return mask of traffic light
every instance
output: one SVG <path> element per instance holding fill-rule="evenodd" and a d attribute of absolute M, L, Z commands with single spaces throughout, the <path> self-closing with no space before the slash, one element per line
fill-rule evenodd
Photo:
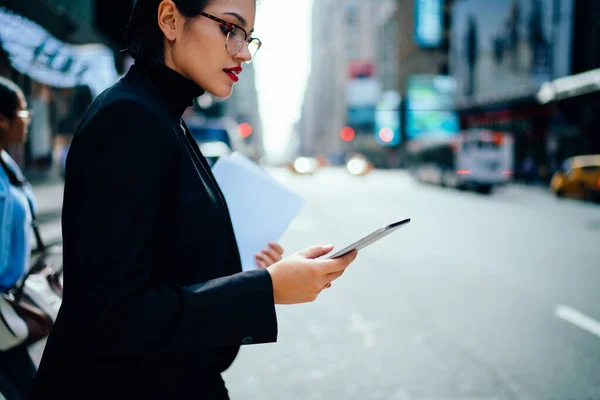
<path fill-rule="evenodd" d="M 351 142 L 355 137 L 355 131 L 351 127 L 345 126 L 347 127 L 342 128 L 340 132 L 340 135 L 341 139 L 347 142 Z"/>
<path fill-rule="evenodd" d="M 248 123 L 244 122 L 238 125 L 238 132 L 239 136 L 243 138 L 247 138 L 251 136 L 253 129 L 251 125 Z"/>

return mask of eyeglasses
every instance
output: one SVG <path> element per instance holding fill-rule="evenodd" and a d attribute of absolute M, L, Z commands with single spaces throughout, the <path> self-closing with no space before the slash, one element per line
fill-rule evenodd
<path fill-rule="evenodd" d="M 245 43 L 247 43 L 249 51 L 251 55 L 251 60 L 253 59 L 259 49 L 263 45 L 259 38 L 249 37 L 249 36 L 245 29 L 233 23 L 224 20 L 207 13 L 201 11 L 200 15 L 217 22 L 221 24 L 227 36 L 226 37 L 225 45 L 226 49 L 230 55 L 237 55 Z"/>
<path fill-rule="evenodd" d="M 30 119 L 32 118 L 34 114 L 33 110 L 29 109 L 25 109 L 27 110 L 19 110 L 16 112 L 16 116 L 25 119 Z"/>

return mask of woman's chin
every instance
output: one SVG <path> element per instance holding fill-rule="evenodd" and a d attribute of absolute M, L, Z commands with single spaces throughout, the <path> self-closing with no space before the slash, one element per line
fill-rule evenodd
<path fill-rule="evenodd" d="M 207 92 L 214 96 L 218 98 L 225 99 L 231 96 L 233 89 L 233 85 L 219 85 L 219 86 L 204 88 Z"/>

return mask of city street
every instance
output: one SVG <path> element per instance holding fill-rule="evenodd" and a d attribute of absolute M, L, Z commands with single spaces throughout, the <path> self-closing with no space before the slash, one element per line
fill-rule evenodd
<path fill-rule="evenodd" d="M 85 243 L 101 250 L 108 238 L 132 248 L 122 260 L 125 269 L 134 264 L 136 275 L 109 271 L 110 262 L 84 276 L 67 276 L 68 285 L 85 287 L 81 305 L 105 292 L 106 281 L 116 286 L 132 312 L 105 312 L 89 322 L 116 332 L 149 332 L 145 309 L 156 315 L 169 315 L 171 294 L 161 287 L 198 282 L 204 290 L 194 295 L 236 324 L 236 312 L 225 311 L 230 294 L 205 281 L 220 275 L 206 266 L 231 252 L 232 235 L 222 230 L 223 207 L 196 155 L 198 149 L 212 168 L 217 160 L 231 156 L 231 165 L 214 171 L 229 204 L 245 270 L 270 237 L 284 248 L 284 258 L 311 247 L 332 244 L 335 253 L 384 226 L 410 218 L 411 222 L 360 251 L 357 258 L 332 285 L 318 282 L 308 288 L 324 288 L 312 304 L 277 305 L 278 343 L 260 343 L 259 335 L 248 331 L 232 340 L 246 343 L 222 377 L 233 400 L 600 400 L 600 69 L 599 0 L 399 0 L 201 1 L 2 0 L 0 6 L 0 206 L 0 284 L 11 289 L 29 265 L 40 265 L 39 234 L 30 246 L 21 236 L 31 224 L 26 212 L 32 204 L 21 193 L 22 176 L 33 185 L 40 235 L 58 258 L 44 259 L 48 265 L 61 261 L 62 211 L 66 165 L 80 188 L 69 192 L 69 203 L 83 205 L 68 219 L 91 228 L 69 244 L 70 259 L 88 259 Z M 129 386 L 168 394 L 174 386 L 202 397 L 218 372 L 211 357 L 197 356 L 203 370 L 186 380 L 186 355 L 172 353 L 165 373 L 150 386 L 144 368 L 126 373 Z M 288 192 L 279 198 L 251 176 L 235 175 L 245 159 L 260 162 L 261 167 L 304 200 L 304 208 L 293 218 L 301 202 Z M 11 366 L 0 367 L 0 400 L 12 398 L 12 391 L 29 391 L 21 375 L 36 372 Z M 107 358 L 102 365 L 87 359 L 89 386 L 111 385 L 119 362 Z M 161 338 L 146 341 L 145 369 L 159 372 L 165 365 Z M 133 197 L 163 207 L 148 230 L 143 207 L 130 212 Z M 287 287 L 302 288 L 298 277 L 275 279 L 275 298 L 284 299 Z M 38 341 L 27 349 L 38 366 L 47 340 Z M 59 382 L 63 361 L 57 358 L 56 369 L 49 363 L 47 382 Z M 102 329 L 90 330 L 90 343 L 108 336 Z M 123 171 L 126 183 L 106 178 L 112 171 Z M 1 316 L 7 326 L 14 316 L 8 305 Z M 204 334 L 215 338 L 214 325 L 203 323 Z M 15 345 L 12 337 L 5 335 L 2 349 Z M 66 325 L 77 323 L 64 306 Z M 146 240 L 138 231 L 150 232 L 158 240 Z M 134 195 L 121 203 L 126 185 Z M 252 311 L 238 314 L 264 322 Z M 172 261 L 151 266 L 145 259 Z M 234 286 L 233 297 L 247 301 Z M 295 56 L 282 65 L 282 53 Z M 155 173 L 164 164 L 169 174 Z M 120 345 L 109 340 L 107 350 Z M 214 339 L 206 348 L 214 353 Z"/>
<path fill-rule="evenodd" d="M 571 308 L 600 321 L 600 207 L 569 200 L 559 201 L 538 188 L 509 187 L 485 196 L 420 185 L 400 171 L 378 171 L 364 178 L 355 178 L 341 170 L 324 170 L 313 177 L 293 177 L 284 170 L 275 174 L 307 199 L 308 205 L 281 241 L 288 254 L 314 244 L 332 243 L 340 248 L 382 225 L 408 216 L 412 223 L 362 251 L 351 268 L 311 305 L 278 306 L 279 340 L 277 344 L 246 346 L 225 376 L 232 399 L 513 399 L 600 399 L 600 325 L 596 324 L 594 334 L 556 315 L 571 316 Z"/>
<path fill-rule="evenodd" d="M 353 177 L 341 169 L 325 169 L 312 176 L 294 176 L 284 169 L 270 169 L 275 176 L 305 198 L 308 204 L 281 240 L 287 255 L 312 245 L 333 243 L 338 249 L 388 223 L 410 216 L 412 223 L 360 252 L 355 264 L 312 304 L 278 307 L 279 343 L 243 347 L 232 367 L 224 375 L 232 400 L 385 399 L 600 399 L 600 322 L 600 206 L 572 200 L 558 200 L 541 188 L 510 186 L 486 196 L 418 184 L 402 171 L 376 171 L 365 177 Z M 51 216 L 63 193 L 59 186 L 35 188 L 46 214 Z M 48 238 L 60 233 L 60 224 L 48 218 L 43 229 Z"/>

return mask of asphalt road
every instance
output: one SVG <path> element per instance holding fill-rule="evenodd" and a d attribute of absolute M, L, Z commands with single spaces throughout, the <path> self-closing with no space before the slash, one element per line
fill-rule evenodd
<path fill-rule="evenodd" d="M 272 173 L 307 200 L 307 206 L 280 241 L 289 254 L 314 244 L 334 243 L 338 249 L 386 223 L 410 216 L 412 223 L 360 252 L 352 267 L 311 305 L 277 306 L 280 332 L 277 344 L 246 346 L 225 376 L 232 399 L 600 399 L 600 309 L 600 206 L 571 200 L 557 200 L 541 189 L 510 186 L 487 196 L 422 185 L 400 171 L 379 171 L 359 179 L 339 170 L 325 170 L 312 177 L 296 177 L 281 169 Z"/>

